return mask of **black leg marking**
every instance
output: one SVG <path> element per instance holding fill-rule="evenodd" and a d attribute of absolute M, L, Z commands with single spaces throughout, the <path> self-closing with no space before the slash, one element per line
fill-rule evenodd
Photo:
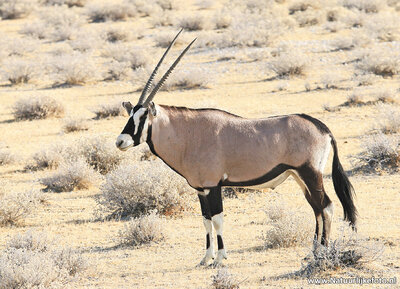
<path fill-rule="evenodd" d="M 210 188 L 210 191 L 206 198 L 208 202 L 209 208 L 211 215 L 211 217 L 216 215 L 222 212 L 223 210 L 223 204 L 222 199 L 221 188 L 219 185 L 218 187 Z"/>
<path fill-rule="evenodd" d="M 206 237 L 206 248 L 207 250 L 210 246 L 210 236 L 207 232 Z"/>
<path fill-rule="evenodd" d="M 199 194 L 198 195 L 200 202 L 202 214 L 206 219 L 211 220 L 211 212 L 209 202 L 207 197 Z"/>
<path fill-rule="evenodd" d="M 219 235 L 217 235 L 218 249 L 219 250 L 223 249 L 224 247 L 222 237 Z"/>

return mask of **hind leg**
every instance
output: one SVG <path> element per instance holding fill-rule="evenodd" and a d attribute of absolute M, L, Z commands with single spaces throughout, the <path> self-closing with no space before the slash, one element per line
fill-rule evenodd
<path fill-rule="evenodd" d="M 308 165 L 304 165 L 294 173 L 294 177 L 302 189 L 307 200 L 313 209 L 316 221 L 315 238 L 314 236 L 315 245 L 321 244 L 327 246 L 329 241 L 332 217 L 333 215 L 333 208 L 332 203 L 329 198 L 324 189 L 322 173 L 319 172 Z"/>
<path fill-rule="evenodd" d="M 214 247 L 213 224 L 212 224 L 210 207 L 208 202 L 207 197 L 208 196 L 204 195 L 209 193 L 209 190 L 205 190 L 205 192 L 199 192 L 198 195 L 200 202 L 203 219 L 203 223 L 206 230 L 206 253 L 204 257 L 201 261 L 199 265 L 207 265 L 207 263 L 211 260 L 215 258 Z"/>

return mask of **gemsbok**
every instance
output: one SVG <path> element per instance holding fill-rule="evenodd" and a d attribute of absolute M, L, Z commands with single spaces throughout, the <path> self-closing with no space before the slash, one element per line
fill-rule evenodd
<path fill-rule="evenodd" d="M 332 145 L 333 149 L 332 178 L 335 191 L 343 207 L 345 219 L 355 228 L 357 212 L 353 202 L 354 190 L 339 161 L 337 144 L 331 132 L 324 123 L 306 114 L 297 114 L 276 116 L 259 119 L 248 119 L 217 109 L 195 109 L 153 104 L 154 97 L 172 71 L 196 39 L 187 46 L 147 96 L 153 80 L 162 62 L 182 30 L 174 38 L 156 66 L 145 86 L 135 107 L 129 102 L 123 102 L 124 107 L 130 115 L 129 120 L 116 141 L 116 146 L 124 151 L 145 141 L 154 155 L 160 158 L 172 169 L 186 179 L 190 186 L 197 190 L 206 231 L 206 253 L 200 264 L 205 265 L 214 259 L 213 266 L 219 265 L 226 256 L 222 235 L 223 223 L 223 205 L 220 187 L 231 186 L 263 188 L 275 188 L 291 176 L 297 181 L 314 212 L 316 221 L 315 244 L 327 245 L 329 240 L 333 210 L 332 202 L 324 190 L 323 173 Z M 213 227 L 216 232 L 218 251 L 215 259 Z"/>

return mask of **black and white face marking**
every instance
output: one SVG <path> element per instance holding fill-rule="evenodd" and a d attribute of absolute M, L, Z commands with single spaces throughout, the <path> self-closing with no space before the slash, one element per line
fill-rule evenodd
<path fill-rule="evenodd" d="M 140 105 L 136 105 L 130 112 L 130 116 L 128 121 L 126 125 L 121 133 L 118 137 L 116 141 L 116 145 L 119 149 L 124 151 L 133 146 L 136 146 L 143 142 L 147 140 L 148 126 L 148 109 Z"/>

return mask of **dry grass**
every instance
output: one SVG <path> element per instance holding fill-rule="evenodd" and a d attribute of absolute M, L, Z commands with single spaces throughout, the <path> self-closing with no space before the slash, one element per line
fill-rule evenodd
<path fill-rule="evenodd" d="M 81 255 L 73 250 L 69 247 L 62 247 L 58 245 L 44 233 L 29 231 L 24 234 L 17 234 L 10 240 L 0 256 L 0 288 L 50 288 L 65 287 L 67 283 L 73 281 L 73 277 L 78 275 L 84 271 L 87 267 L 87 262 Z"/>
<path fill-rule="evenodd" d="M 53 5 L 51 6 L 60 5 L 66 5 L 69 7 L 75 7 L 73 6 L 80 7 L 84 7 L 87 2 L 87 0 L 42 0 L 42 3 L 45 5 Z"/>
<path fill-rule="evenodd" d="M 136 9 L 126 1 L 123 1 L 119 3 L 100 3 L 102 4 L 97 3 L 93 3 L 88 5 L 86 13 L 90 21 L 93 22 L 117 21 L 125 20 L 130 17 L 133 17 L 137 15 Z"/>
<path fill-rule="evenodd" d="M 216 75 L 205 69 L 197 68 L 182 68 L 178 71 L 168 79 L 162 89 L 165 90 L 170 91 L 182 89 L 190 89 L 209 88 L 210 82 L 215 80 Z"/>
<path fill-rule="evenodd" d="M 118 43 L 110 44 L 105 47 L 102 53 L 103 57 L 110 57 L 117 61 L 121 63 L 125 63 L 129 64 L 130 68 L 134 70 L 148 66 L 151 62 L 152 59 L 150 55 L 147 51 L 122 44 Z"/>
<path fill-rule="evenodd" d="M 95 119 L 102 119 L 112 117 L 120 116 L 124 116 L 127 114 L 126 113 L 125 109 L 123 109 L 121 101 L 115 101 L 117 102 L 103 104 L 99 106 L 93 111 L 96 114 Z"/>
<path fill-rule="evenodd" d="M 9 81 L 13 85 L 17 85 L 30 82 L 36 74 L 35 65 L 31 62 L 24 59 L 15 57 L 12 57 L 5 60 L 0 71 L 2 78 Z"/>
<path fill-rule="evenodd" d="M 106 181 L 101 187 L 102 194 L 97 201 L 103 210 L 115 217 L 138 216 L 145 214 L 155 209 L 162 214 L 170 214 L 177 210 L 188 208 L 188 196 L 187 192 L 190 190 L 184 180 L 173 172 L 159 161 L 146 161 L 146 162 L 123 164 L 118 168 L 106 176 Z"/>
<path fill-rule="evenodd" d="M 283 52 L 277 57 L 269 63 L 269 68 L 274 72 L 275 72 L 278 77 L 284 77 L 303 76 L 306 74 L 306 70 L 309 64 L 307 57 L 303 55 L 299 55 L 299 53 Z"/>
<path fill-rule="evenodd" d="M 399 109 L 398 109 L 391 104 L 381 104 L 378 108 L 380 112 L 380 113 L 377 120 L 377 127 L 376 129 L 385 134 L 390 134 L 399 133 L 400 131 L 400 113 Z"/>
<path fill-rule="evenodd" d="M 68 133 L 80 131 L 84 131 L 88 130 L 88 126 L 87 121 L 81 118 L 67 118 L 63 120 L 64 123 L 62 128 L 64 132 Z"/>
<path fill-rule="evenodd" d="M 76 190 L 82 190 L 87 189 L 91 186 L 95 184 L 98 178 L 96 174 L 86 161 L 82 159 L 77 160 L 72 162 L 66 161 L 61 163 L 57 171 L 52 175 L 48 177 L 43 178 L 39 181 L 45 186 L 46 186 L 45 191 L 61 192 L 70 192 Z"/>
<path fill-rule="evenodd" d="M 362 144 L 363 150 L 360 154 L 356 156 L 356 164 L 360 170 L 365 171 L 370 171 L 379 173 L 383 171 L 390 171 L 388 172 L 398 171 L 400 164 L 400 143 L 398 140 L 398 138 L 389 136 L 379 133 L 368 137 L 364 140 Z"/>
<path fill-rule="evenodd" d="M 13 109 L 13 114 L 16 120 L 24 120 L 45 119 L 51 117 L 62 117 L 64 114 L 64 106 L 58 101 L 52 98 L 43 96 L 32 96 L 34 97 L 21 98 L 14 104 Z"/>
<path fill-rule="evenodd" d="M 127 246 L 137 246 L 145 244 L 153 243 L 153 242 L 157 243 L 164 240 L 165 236 L 165 218 L 160 216 L 154 211 L 146 215 L 132 219 L 126 223 L 123 230 L 119 231 L 120 244 Z"/>
<path fill-rule="evenodd" d="M 344 0 L 343 2 L 343 6 L 349 9 L 357 9 L 360 11 L 367 13 L 378 13 L 385 5 L 384 1 L 382 0 Z"/>
<path fill-rule="evenodd" d="M 186 30 L 190 31 L 194 31 L 203 30 L 205 27 L 206 23 L 203 17 L 199 15 L 187 15 L 179 20 L 178 26 Z"/>
<path fill-rule="evenodd" d="M 89 82 L 92 82 L 96 80 L 101 77 L 103 72 L 94 64 L 89 54 L 75 53 L 71 55 L 65 55 L 58 57 L 53 57 L 51 64 L 53 72 L 51 76 L 55 80 L 54 86 L 69 85 L 83 85 Z"/>
<path fill-rule="evenodd" d="M 216 274 L 212 276 L 212 288 L 217 289 L 239 289 L 240 287 L 240 283 L 235 276 L 230 273 L 226 268 L 222 268 L 224 269 L 219 269 Z"/>
<path fill-rule="evenodd" d="M 361 70 L 368 73 L 373 73 L 385 77 L 391 77 L 400 73 L 400 57 L 395 48 L 385 47 L 378 50 L 370 50 L 362 57 L 361 61 L 357 67 Z"/>
<path fill-rule="evenodd" d="M 32 0 L 0 0 L 0 17 L 3 19 L 14 19 L 23 18 L 27 16 L 31 13 L 36 1 Z"/>
<path fill-rule="evenodd" d="M 120 62 L 113 60 L 107 64 L 105 69 L 106 71 L 106 76 L 104 80 L 110 81 L 127 80 L 132 79 L 133 77 L 133 70 L 131 69 L 131 65 L 127 62 Z"/>
<path fill-rule="evenodd" d="M 6 185 L 2 182 L 2 187 L 0 190 L 0 226 L 12 226 L 21 224 L 26 217 L 30 216 L 37 207 L 40 202 L 44 200 L 41 192 L 37 190 L 32 190 L 24 192 L 10 192 L 11 188 L 7 186 L 7 190 L 4 186 Z"/>
<path fill-rule="evenodd" d="M 275 204 L 269 206 L 266 212 L 269 217 L 267 224 L 273 227 L 264 232 L 263 231 L 262 239 L 264 240 L 266 248 L 294 247 L 309 244 L 313 236 L 313 227 L 314 222 L 307 217 L 299 214 L 294 214 L 295 209 L 279 204 Z"/>
<path fill-rule="evenodd" d="M 16 158 L 14 154 L 9 151 L 8 149 L 0 148 L 0 166 L 10 164 L 14 162 L 15 162 Z"/>
<path fill-rule="evenodd" d="M 384 249 L 384 245 L 379 242 L 361 238 L 355 233 L 350 231 L 346 225 L 344 225 L 341 230 L 340 236 L 337 240 L 331 241 L 328 247 L 320 246 L 313 252 L 309 254 L 309 259 L 302 267 L 302 269 L 294 274 L 295 276 L 306 277 L 311 277 L 325 275 L 341 269 L 352 268 L 362 268 L 363 265 L 371 263 L 382 256 Z"/>

